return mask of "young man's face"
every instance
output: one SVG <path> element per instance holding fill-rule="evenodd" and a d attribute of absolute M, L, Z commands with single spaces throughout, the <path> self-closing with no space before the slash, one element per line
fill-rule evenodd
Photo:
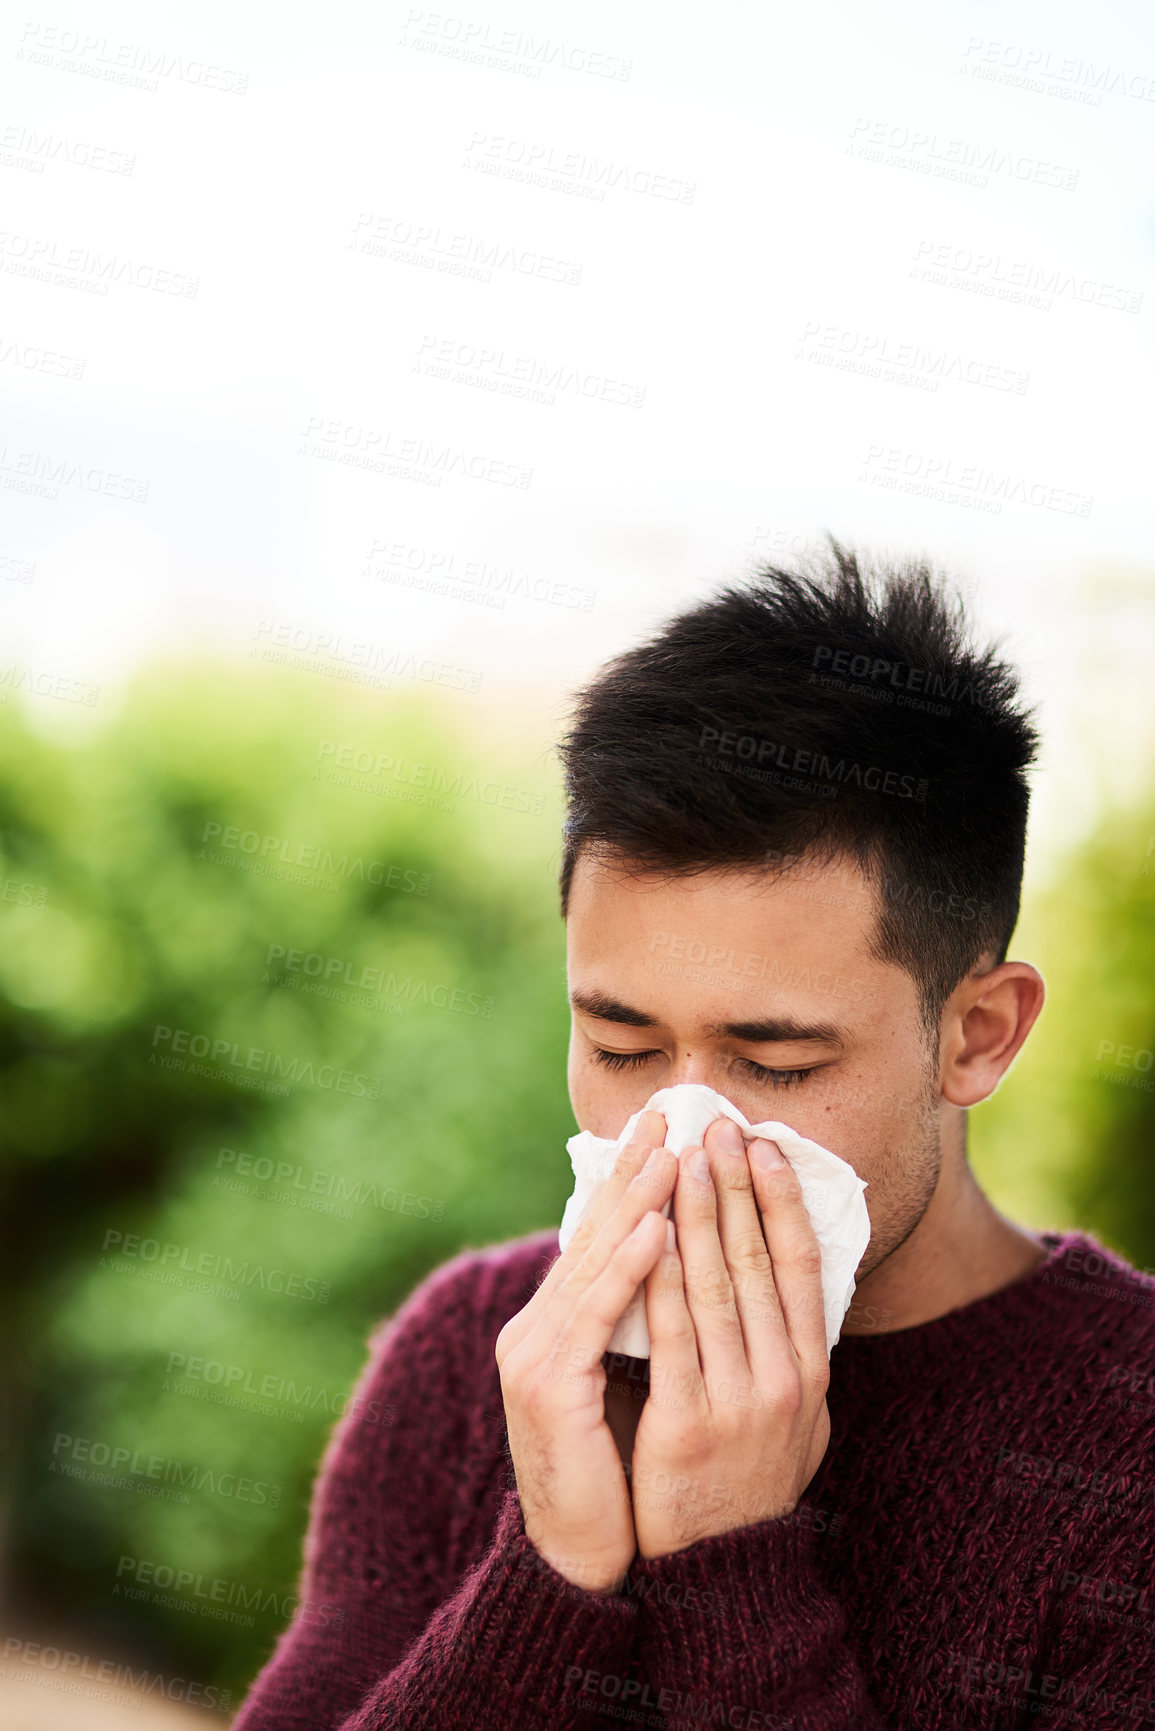
<path fill-rule="evenodd" d="M 656 1089 L 699 1082 L 726 1096 L 752 1122 L 776 1118 L 845 1159 L 864 1180 L 873 1236 L 858 1271 L 864 1276 L 907 1237 L 920 1220 L 939 1178 L 943 1114 L 954 1110 L 941 1101 L 918 1015 L 916 985 L 906 971 L 867 955 L 876 909 L 868 884 L 852 865 L 804 866 L 773 878 L 758 871 L 710 871 L 679 879 L 616 872 L 583 851 L 574 869 L 567 918 L 567 968 L 573 1018 L 568 1070 L 570 1098 L 580 1128 L 612 1140 Z"/>

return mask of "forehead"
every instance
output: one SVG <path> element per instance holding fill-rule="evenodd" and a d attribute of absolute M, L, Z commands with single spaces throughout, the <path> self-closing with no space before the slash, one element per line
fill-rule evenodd
<path fill-rule="evenodd" d="M 680 878 L 627 869 L 612 861 L 578 857 L 572 882 L 567 925 L 567 969 L 573 1008 L 620 1024 L 683 1026 L 697 1038 L 731 1037 L 753 1041 L 822 1038 L 843 1046 L 887 1002 L 908 998 L 910 983 L 899 971 L 869 955 L 876 910 L 869 884 L 853 864 L 795 867 L 787 872 L 712 870 Z"/>
<path fill-rule="evenodd" d="M 876 891 L 853 861 L 797 861 L 787 869 L 713 868 L 685 876 L 669 876 L 583 850 L 574 866 L 567 911 L 567 952 L 572 964 L 580 958 L 593 960 L 613 950 L 646 951 L 706 962 L 712 950 L 722 954 L 765 951 L 767 947 L 828 958 L 834 954 L 878 967 L 868 953 L 877 918 Z"/>

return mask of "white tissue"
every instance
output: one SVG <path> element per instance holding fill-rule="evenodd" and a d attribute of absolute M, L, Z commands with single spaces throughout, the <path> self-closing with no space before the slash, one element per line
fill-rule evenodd
<path fill-rule="evenodd" d="M 576 1186 L 566 1205 L 558 1235 L 560 1250 L 566 1249 L 590 1201 L 611 1174 L 618 1155 L 631 1138 L 643 1111 L 652 1109 L 664 1113 L 668 1128 L 665 1145 L 676 1153 L 702 1142 L 707 1125 L 719 1116 L 729 1117 L 741 1127 L 747 1144 L 759 1135 L 775 1142 L 798 1176 L 803 1200 L 820 1248 L 828 1357 L 837 1340 L 856 1287 L 855 1274 L 870 1239 L 870 1221 L 863 1194 L 867 1186 L 846 1161 L 776 1120 L 751 1125 L 739 1109 L 723 1096 L 702 1084 L 683 1084 L 657 1091 L 628 1121 L 616 1141 L 599 1138 L 587 1131 L 573 1135 L 567 1143 Z M 609 1350 L 643 1358 L 651 1356 L 643 1287 L 639 1287 L 611 1336 Z M 672 1205 L 668 1201 L 660 1211 L 669 1219 Z"/>

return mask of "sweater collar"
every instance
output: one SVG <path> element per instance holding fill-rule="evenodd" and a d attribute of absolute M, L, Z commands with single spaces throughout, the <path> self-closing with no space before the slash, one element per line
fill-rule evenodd
<path fill-rule="evenodd" d="M 897 1375 L 952 1373 L 962 1353 L 981 1352 L 995 1345 L 1004 1352 L 1013 1336 L 1033 1334 L 1043 1325 L 1056 1332 L 1081 1318 L 1088 1303 L 1104 1294 L 1104 1277 L 1135 1278 L 1124 1259 L 1080 1230 L 1039 1232 L 1048 1254 L 1024 1276 L 980 1298 L 920 1324 L 898 1330 L 841 1337 L 831 1352 L 831 1382 L 856 1374 L 860 1365 L 874 1382 L 892 1372 Z M 1088 1251 L 1101 1260 L 1093 1263 Z"/>

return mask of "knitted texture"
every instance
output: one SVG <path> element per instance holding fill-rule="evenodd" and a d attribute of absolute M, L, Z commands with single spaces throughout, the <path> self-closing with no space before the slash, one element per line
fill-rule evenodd
<path fill-rule="evenodd" d="M 589 1592 L 564 1580 L 526 1538 L 507 1442 L 494 1343 L 503 1323 L 525 1305 L 558 1252 L 556 1231 L 464 1252 L 431 1273 L 373 1335 L 357 1395 L 332 1435 L 315 1486 L 297 1614 L 250 1690 L 233 1731 L 595 1731 L 599 1723 L 760 1731 L 1013 1731 L 1044 1725 L 1071 1731 L 1136 1731 L 1155 1722 L 1155 1281 L 1085 1233 L 1046 1233 L 1047 1258 L 1024 1279 L 932 1321 L 899 1331 L 841 1338 L 831 1353 L 830 1441 L 821 1467 L 791 1514 L 718 1534 L 668 1556 L 636 1560 L 620 1595 Z"/>

